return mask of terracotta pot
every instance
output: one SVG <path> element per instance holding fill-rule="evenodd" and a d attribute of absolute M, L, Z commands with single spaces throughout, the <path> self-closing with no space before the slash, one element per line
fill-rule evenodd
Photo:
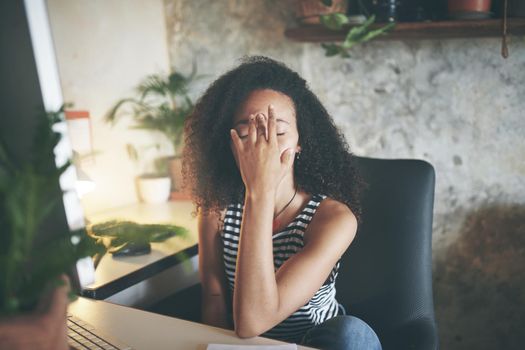
<path fill-rule="evenodd" d="M 49 295 L 44 295 L 41 300 L 38 308 L 34 312 L 7 318 L 0 318 L 0 349 L 25 349 L 38 350 L 42 349 L 65 350 L 69 349 L 67 338 L 66 313 L 68 302 L 67 296 L 69 285 L 55 288 Z M 63 276 L 63 280 L 67 283 L 67 278 Z"/>
<path fill-rule="evenodd" d="M 449 13 L 462 12 L 489 12 L 491 7 L 491 0 L 448 0 L 448 9 Z"/>
<path fill-rule="evenodd" d="M 332 0 L 332 6 L 324 6 L 320 0 L 295 0 L 296 14 L 297 18 L 303 23 L 314 24 L 319 22 L 319 16 L 332 13 L 346 13 L 347 9 L 347 0 Z"/>

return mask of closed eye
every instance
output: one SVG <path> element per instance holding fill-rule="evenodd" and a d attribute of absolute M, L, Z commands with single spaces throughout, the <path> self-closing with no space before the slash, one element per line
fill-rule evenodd
<path fill-rule="evenodd" d="M 245 136 L 239 136 L 240 139 L 244 139 L 249 136 L 247 135 L 243 135 Z M 287 133 L 277 133 L 277 136 L 282 136 L 286 134 Z"/>

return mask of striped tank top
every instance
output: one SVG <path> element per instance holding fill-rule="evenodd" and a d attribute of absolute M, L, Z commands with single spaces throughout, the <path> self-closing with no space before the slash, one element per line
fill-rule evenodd
<path fill-rule="evenodd" d="M 340 261 L 338 261 L 327 279 L 321 287 L 307 303 L 280 323 L 261 335 L 268 337 L 289 342 L 299 342 L 308 329 L 340 314 L 345 314 L 344 308 L 336 300 L 335 282 L 338 272 Z M 321 201 L 327 196 L 318 194 L 312 197 L 304 208 L 294 220 L 279 232 L 273 234 L 273 248 L 274 266 L 275 272 L 289 258 L 302 249 L 304 245 L 303 238 L 305 231 Z M 224 220 L 224 227 L 221 231 L 221 237 L 223 245 L 223 260 L 231 298 L 233 297 L 238 246 L 243 209 L 243 204 L 231 204 L 227 208 Z"/>

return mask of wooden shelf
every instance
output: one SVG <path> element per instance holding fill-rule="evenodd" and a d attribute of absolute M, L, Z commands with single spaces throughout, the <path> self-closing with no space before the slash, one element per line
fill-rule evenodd
<path fill-rule="evenodd" d="M 470 38 L 495 37 L 500 37 L 502 34 L 502 23 L 501 19 L 488 19 L 484 20 L 465 20 L 430 22 L 398 22 L 396 26 L 389 34 L 378 37 L 374 40 L 410 40 L 433 39 Z M 285 36 L 293 40 L 301 42 L 336 42 L 343 41 L 348 30 L 335 31 L 330 30 L 319 24 L 310 24 L 294 28 L 290 28 L 285 31 Z M 507 31 L 509 35 L 525 35 L 525 18 L 512 18 L 508 20 L 508 29 Z M 371 27 L 375 28 L 383 26 L 385 24 L 375 24 Z"/>

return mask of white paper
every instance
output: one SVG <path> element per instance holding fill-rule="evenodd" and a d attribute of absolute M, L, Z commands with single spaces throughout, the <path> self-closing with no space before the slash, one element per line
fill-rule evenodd
<path fill-rule="evenodd" d="M 243 349 L 256 350 L 297 350 L 297 344 L 268 345 L 244 345 L 222 344 L 210 344 L 207 346 L 207 350 L 239 350 Z"/>

